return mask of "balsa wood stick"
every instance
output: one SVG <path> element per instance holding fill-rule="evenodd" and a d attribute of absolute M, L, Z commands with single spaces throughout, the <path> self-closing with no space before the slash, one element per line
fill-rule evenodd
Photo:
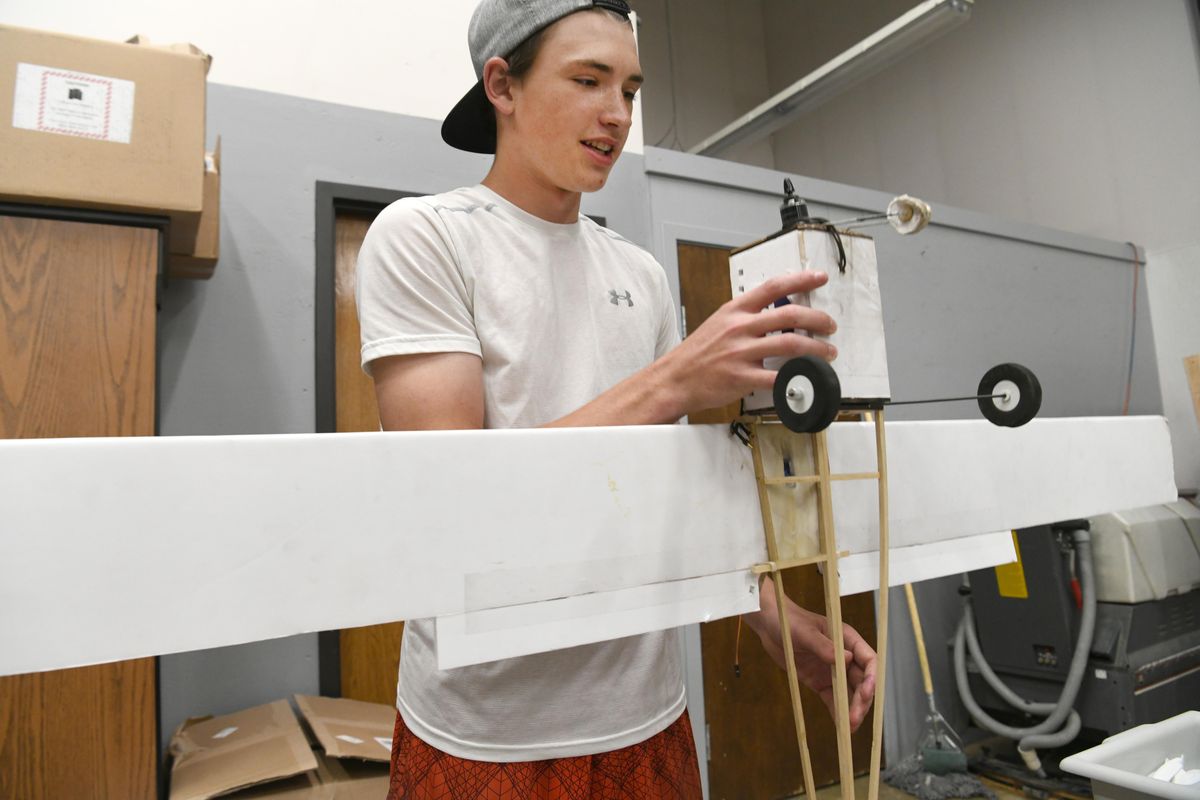
<path fill-rule="evenodd" d="M 833 687 L 842 800 L 854 800 L 853 763 L 849 717 L 849 701 L 847 689 L 847 667 L 841 654 L 845 651 L 840 600 L 837 551 L 832 508 L 830 472 L 826 430 L 814 434 L 814 455 L 817 472 L 821 477 L 819 488 L 820 530 L 821 548 L 828 556 L 823 576 L 828 633 L 834 648 Z"/>
<path fill-rule="evenodd" d="M 794 721 L 801 758 L 804 784 L 807 797 L 815 799 L 815 789 L 802 706 L 791 638 L 787 620 L 781 570 L 776 566 L 771 572 L 779 621 Z M 759 429 L 760 422 L 755 420 L 751 428 L 751 445 L 761 507 L 768 558 L 776 565 L 780 557 L 765 478 Z"/>
<path fill-rule="evenodd" d="M 878 409 L 875 418 L 879 501 L 879 587 L 877 621 L 877 638 L 876 683 L 873 713 L 871 756 L 869 771 L 868 800 L 877 800 L 878 796 L 883 733 L 889 610 L 888 490 L 886 444 L 883 409 Z"/>

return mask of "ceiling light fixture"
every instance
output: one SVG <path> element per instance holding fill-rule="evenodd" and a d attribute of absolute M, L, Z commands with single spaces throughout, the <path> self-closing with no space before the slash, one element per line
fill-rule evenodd
<path fill-rule="evenodd" d="M 741 117 L 686 151 L 690 153 L 713 156 L 737 144 L 758 141 L 792 122 L 800 115 L 813 109 L 862 80 L 879 72 L 925 44 L 969 19 L 974 0 L 925 0 L 909 11 L 800 79 Z"/>

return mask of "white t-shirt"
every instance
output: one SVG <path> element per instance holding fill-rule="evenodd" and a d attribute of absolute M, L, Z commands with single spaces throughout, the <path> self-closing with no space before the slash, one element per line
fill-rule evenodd
<path fill-rule="evenodd" d="M 471 352 L 482 359 L 486 428 L 535 427 L 566 415 L 663 355 L 679 342 L 673 303 L 663 269 L 648 253 L 583 216 L 574 224 L 553 224 L 525 212 L 486 187 L 476 186 L 429 197 L 403 199 L 386 208 L 370 227 L 359 255 L 357 297 L 362 336 L 362 364 L 369 373 L 372 360 L 391 355 L 444 352 Z M 409 729 L 429 744 L 459 757 L 489 761 L 520 761 L 594 754 L 638 743 L 667 728 L 684 710 L 684 693 L 676 635 L 667 631 L 447 671 L 437 670 L 434 621 L 413 619 L 405 625 L 397 705 Z"/>

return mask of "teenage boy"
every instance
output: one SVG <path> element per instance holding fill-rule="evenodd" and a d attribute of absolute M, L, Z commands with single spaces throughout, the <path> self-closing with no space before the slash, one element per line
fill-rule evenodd
<path fill-rule="evenodd" d="M 455 148 L 496 155 L 483 184 L 430 197 L 401 199 L 379 215 L 364 241 L 357 268 L 363 367 L 374 377 L 382 425 L 389 430 L 580 426 L 673 423 L 688 412 L 721 405 L 773 383 L 774 373 L 761 365 L 765 356 L 837 356 L 831 346 L 790 330 L 833 332 L 836 323 L 825 314 L 796 304 L 766 310 L 778 297 L 819 288 L 826 276 L 809 272 L 777 279 L 726 304 L 681 344 L 665 273 L 649 254 L 580 214 L 580 194 L 602 188 L 629 134 L 634 97 L 643 81 L 627 4 L 621 0 L 483 0 L 472 18 L 468 39 L 478 81 L 446 118 L 441 136 Z M 700 797 L 699 772 L 687 714 L 676 633 L 667 631 L 448 671 L 437 670 L 433 620 L 412 620 L 405 625 L 392 760 L 392 797 L 587 797 Z M 832 706 L 831 665 L 834 655 L 823 618 L 790 604 L 787 612 L 801 678 Z M 873 697 L 875 653 L 850 626 L 845 627 L 852 724 L 860 724 Z M 762 611 L 745 618 L 777 662 L 783 663 L 780 630 L 769 579 L 762 586 Z"/>

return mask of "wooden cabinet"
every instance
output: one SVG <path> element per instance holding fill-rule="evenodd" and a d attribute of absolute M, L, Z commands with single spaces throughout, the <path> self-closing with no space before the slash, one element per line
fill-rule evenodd
<path fill-rule="evenodd" d="M 76 219 L 38 218 L 0 207 L 0 438 L 44 438 L 86 436 L 155 435 L 155 305 L 162 227 L 132 225 L 112 215 L 76 215 Z M 155 658 L 0 679 L 0 798 L 152 798 L 156 796 L 157 736 Z"/>

